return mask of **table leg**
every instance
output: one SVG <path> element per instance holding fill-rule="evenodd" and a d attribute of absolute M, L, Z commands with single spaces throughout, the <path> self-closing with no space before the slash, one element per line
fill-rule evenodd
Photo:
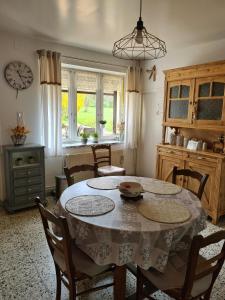
<path fill-rule="evenodd" d="M 114 279 L 115 284 L 114 287 L 114 300 L 125 300 L 126 282 L 126 269 L 125 265 L 121 266 L 116 266 L 115 270 Z"/>

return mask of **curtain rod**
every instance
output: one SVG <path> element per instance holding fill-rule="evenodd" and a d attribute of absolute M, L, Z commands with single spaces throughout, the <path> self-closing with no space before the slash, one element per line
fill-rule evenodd
<path fill-rule="evenodd" d="M 61 56 L 65 58 L 73 59 L 77 60 L 82 61 L 90 62 L 99 64 L 106 65 L 121 67 L 128 68 L 128 66 L 123 65 L 115 64 L 104 62 L 97 61 L 93 60 L 83 59 L 76 57 L 69 56 L 63 55 Z"/>

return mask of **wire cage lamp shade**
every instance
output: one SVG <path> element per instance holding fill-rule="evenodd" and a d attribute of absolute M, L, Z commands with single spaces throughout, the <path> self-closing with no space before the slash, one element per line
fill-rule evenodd
<path fill-rule="evenodd" d="M 115 57 L 123 59 L 134 60 L 151 60 L 160 58 L 166 55 L 167 51 L 166 50 L 166 46 L 165 42 L 160 39 L 152 34 L 148 33 L 148 32 L 144 26 L 141 16 L 142 6 L 142 0 L 140 0 L 140 16 L 136 26 L 133 31 L 133 32 L 123 37 L 114 43 L 112 53 Z"/>

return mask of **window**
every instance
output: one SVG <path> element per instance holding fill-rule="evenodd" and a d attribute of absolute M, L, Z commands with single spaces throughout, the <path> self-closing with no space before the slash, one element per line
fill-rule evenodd
<path fill-rule="evenodd" d="M 79 135 L 84 132 L 90 134 L 97 132 L 101 140 L 102 139 L 116 139 L 119 137 L 121 125 L 124 121 L 124 76 L 122 75 L 107 74 L 73 69 L 62 69 L 62 133 L 63 141 L 73 141 L 78 139 Z M 100 121 L 106 121 L 106 123 L 102 125 Z"/>

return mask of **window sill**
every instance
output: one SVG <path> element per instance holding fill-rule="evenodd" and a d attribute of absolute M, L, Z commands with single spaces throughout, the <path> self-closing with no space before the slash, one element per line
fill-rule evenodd
<path fill-rule="evenodd" d="M 115 145 L 120 145 L 124 143 L 123 141 L 109 140 L 105 140 L 107 141 L 100 141 L 97 143 L 93 143 L 92 141 L 88 142 L 86 143 L 88 144 L 84 144 L 80 142 L 63 143 L 62 147 L 65 148 L 70 148 L 85 147 L 89 147 L 93 145 L 101 145 L 108 144 L 112 145 L 117 144 Z"/>

